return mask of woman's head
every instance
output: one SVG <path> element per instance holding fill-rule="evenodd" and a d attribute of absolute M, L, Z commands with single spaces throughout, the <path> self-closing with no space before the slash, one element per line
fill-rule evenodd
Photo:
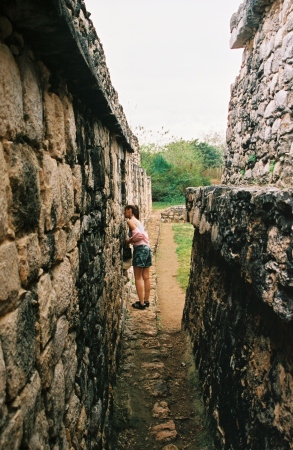
<path fill-rule="evenodd" d="M 132 214 L 136 217 L 135 218 L 139 220 L 139 209 L 137 205 L 128 205 L 126 206 L 124 211 L 127 212 L 131 210 Z"/>

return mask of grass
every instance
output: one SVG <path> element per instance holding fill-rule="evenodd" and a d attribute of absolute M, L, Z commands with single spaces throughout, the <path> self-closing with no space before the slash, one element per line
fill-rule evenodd
<path fill-rule="evenodd" d="M 152 205 L 152 209 L 154 210 L 158 210 L 165 209 L 171 206 L 180 205 L 185 205 L 185 199 L 183 196 L 182 199 L 178 199 L 173 201 L 159 202 L 153 202 Z"/>
<path fill-rule="evenodd" d="M 176 278 L 183 290 L 186 290 L 189 282 L 190 266 L 192 243 L 194 231 L 193 225 L 186 223 L 179 223 L 177 224 L 173 224 L 172 229 L 174 233 L 174 240 L 177 245 L 176 253 L 178 254 L 179 268 Z"/>

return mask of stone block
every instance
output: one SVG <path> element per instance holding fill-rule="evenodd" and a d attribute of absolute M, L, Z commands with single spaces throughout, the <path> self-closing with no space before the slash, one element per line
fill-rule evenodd
<path fill-rule="evenodd" d="M 8 229 L 8 203 L 11 195 L 9 183 L 8 171 L 5 160 L 4 155 L 4 151 L 1 141 L 0 143 L 0 181 L 1 179 L 0 188 L 0 242 L 4 240 L 6 236 Z"/>
<path fill-rule="evenodd" d="M 288 261 L 287 251 L 290 250 L 291 240 L 290 236 L 285 236 L 280 233 L 277 227 L 272 227 L 268 232 L 267 250 L 268 254 L 274 258 L 279 264 L 284 264 Z"/>
<path fill-rule="evenodd" d="M 22 413 L 19 409 L 14 415 L 10 415 L 7 421 L 7 424 L 1 432 L 0 439 L 0 449 L 18 450 L 21 448 L 21 444 L 23 435 L 23 422 Z"/>
<path fill-rule="evenodd" d="M 18 64 L 22 81 L 23 95 L 23 104 L 25 123 L 26 133 L 29 139 L 39 142 L 42 140 L 43 134 L 43 109 L 42 94 L 36 70 L 32 61 L 28 58 L 27 54 L 22 54 L 18 59 Z"/>
<path fill-rule="evenodd" d="M 28 443 L 28 447 L 32 450 L 50 450 L 48 430 L 49 430 L 49 427 L 44 408 L 43 408 L 37 413 L 36 417 L 34 427 L 32 434 Z"/>
<path fill-rule="evenodd" d="M 46 138 L 49 142 L 49 148 L 50 156 L 56 159 L 61 160 L 65 154 L 66 147 L 65 138 L 65 131 L 64 114 L 63 105 L 61 99 L 54 93 L 44 92 L 44 107 L 46 128 L 47 132 L 46 134 Z"/>
<path fill-rule="evenodd" d="M 55 247 L 54 256 L 54 260 L 58 262 L 63 261 L 66 255 L 67 249 L 67 233 L 62 229 L 57 231 L 54 234 L 54 241 Z"/>
<path fill-rule="evenodd" d="M 40 239 L 41 261 L 41 267 L 49 269 L 53 264 L 54 260 L 55 247 L 55 243 L 54 234 L 52 233 L 47 233 Z"/>
<path fill-rule="evenodd" d="M 66 336 L 68 332 L 68 323 L 64 315 L 57 322 L 56 327 L 56 331 L 52 339 L 48 343 L 45 348 L 43 352 L 40 354 L 38 362 L 38 368 L 40 375 L 43 388 L 47 388 L 51 386 L 52 381 L 53 377 L 53 372 L 54 368 L 61 356 L 63 351 L 66 340 Z"/>
<path fill-rule="evenodd" d="M 54 363 L 55 358 L 54 357 L 54 347 L 53 340 L 50 340 L 43 352 L 40 355 L 37 361 L 37 368 L 40 374 L 41 381 L 43 390 L 44 389 L 46 389 L 50 387 L 52 382 L 53 377 Z"/>
<path fill-rule="evenodd" d="M 290 31 L 284 38 L 282 44 L 282 60 L 285 61 L 291 60 L 293 56 L 293 31 Z"/>
<path fill-rule="evenodd" d="M 75 341 L 76 337 L 75 333 L 70 335 L 68 335 L 65 341 L 65 347 L 62 354 L 62 360 L 64 369 L 65 379 L 65 399 L 67 400 L 71 396 L 74 385 L 77 368 L 77 356 L 76 354 L 77 346 Z"/>
<path fill-rule="evenodd" d="M 18 300 L 19 291 L 21 286 L 18 268 L 18 257 L 17 250 L 16 246 L 14 242 L 11 242 L 0 245 L 0 249 L 0 314 L 2 315 L 12 310 L 15 306 Z"/>
<path fill-rule="evenodd" d="M 76 393 L 72 393 L 67 406 L 67 412 L 65 418 L 65 425 L 71 432 L 74 430 L 79 418 L 81 409 L 81 406 L 79 398 L 74 394 Z"/>
<path fill-rule="evenodd" d="M 33 298 L 31 293 L 27 293 L 25 298 L 20 305 L 17 310 L 4 316 L 0 322 L 0 334 L 4 358 L 6 366 L 7 380 L 7 395 L 9 400 L 15 398 L 21 389 L 25 386 L 34 370 L 35 360 L 35 312 L 32 304 Z"/>
<path fill-rule="evenodd" d="M 0 342 L 0 427 L 2 427 L 5 421 L 7 413 L 6 400 L 6 371 L 4 359 L 1 344 Z"/>
<path fill-rule="evenodd" d="M 22 128 L 23 114 L 22 87 L 19 70 L 12 54 L 8 47 L 0 42 L 0 59 L 1 63 L 0 70 L 0 96 L 1 100 L 0 119 L 0 136 L 10 139 L 15 139 L 16 134 L 20 133 Z"/>
<path fill-rule="evenodd" d="M 287 133 L 292 133 L 293 129 L 293 121 L 290 114 L 288 113 L 282 117 L 280 125 L 280 130 L 279 128 L 280 135 L 289 134 Z"/>
<path fill-rule="evenodd" d="M 79 275 L 79 250 L 77 246 L 76 248 L 69 253 L 68 256 L 72 269 L 73 279 L 77 280 Z"/>
<path fill-rule="evenodd" d="M 73 295 L 74 286 L 71 267 L 69 260 L 66 257 L 65 260 L 55 267 L 52 271 L 52 275 L 53 285 L 57 295 L 57 310 L 58 316 L 62 315 L 66 310 L 70 304 L 72 293 Z"/>
<path fill-rule="evenodd" d="M 58 167 L 61 197 L 62 213 L 62 217 L 61 222 L 58 223 L 58 226 L 61 227 L 68 224 L 74 213 L 74 192 L 73 179 L 71 169 L 69 165 L 65 164 L 60 164 Z"/>
<path fill-rule="evenodd" d="M 40 190 L 39 164 L 32 148 L 25 144 L 16 144 L 11 147 L 10 162 L 10 168 L 9 175 L 13 201 L 11 209 L 12 215 L 12 222 L 17 232 L 24 232 L 37 231 L 39 222 L 41 206 Z"/>
<path fill-rule="evenodd" d="M 25 443 L 28 444 L 29 441 L 34 429 L 36 416 L 38 412 L 38 406 L 37 404 L 40 398 L 41 394 L 41 383 L 40 378 L 38 372 L 35 372 L 31 378 L 29 383 L 24 388 L 20 395 L 20 401 L 21 409 L 23 420 L 23 435 Z"/>
<path fill-rule="evenodd" d="M 44 218 L 46 231 L 52 230 L 60 222 L 62 214 L 61 195 L 59 180 L 59 173 L 56 160 L 55 160 L 48 155 L 44 153 L 43 160 L 43 180 L 45 217 Z"/>
<path fill-rule="evenodd" d="M 54 360 L 57 362 L 60 358 L 62 354 L 65 345 L 66 339 L 66 337 L 68 333 L 68 324 L 67 320 L 65 316 L 63 316 L 58 319 L 56 330 L 53 341 L 54 347 Z"/>
<path fill-rule="evenodd" d="M 44 274 L 40 279 L 37 288 L 39 307 L 39 315 L 40 331 L 41 343 L 43 349 L 54 334 L 56 329 L 57 319 L 57 296 L 52 284 L 51 279 L 49 274 Z"/>
<path fill-rule="evenodd" d="M 38 238 L 37 234 L 31 234 L 26 236 L 21 239 L 17 240 L 18 255 L 19 263 L 19 272 L 21 281 L 24 287 L 27 287 L 33 279 L 37 279 L 40 266 L 41 262 L 41 255 Z"/>
<path fill-rule="evenodd" d="M 75 225 L 70 226 L 70 227 L 67 232 L 67 238 L 66 251 L 69 252 L 73 251 L 77 246 L 77 244 L 80 238 L 81 228 L 80 220 L 78 220 L 73 224 Z"/>
<path fill-rule="evenodd" d="M 65 118 L 65 125 L 66 147 L 66 152 L 67 156 L 70 161 L 75 162 L 76 156 L 77 147 L 76 138 L 76 128 L 75 117 L 72 103 L 68 97 L 64 97 L 62 101 L 63 101 L 64 114 Z"/>
<path fill-rule="evenodd" d="M 47 411 L 50 418 L 52 422 L 50 433 L 52 437 L 57 437 L 61 427 L 63 421 L 63 417 L 65 412 L 65 386 L 64 373 L 62 361 L 59 361 L 55 368 L 52 383 L 50 388 L 47 393 Z"/>
<path fill-rule="evenodd" d="M 82 207 L 82 175 L 81 166 L 76 164 L 73 170 L 73 176 L 74 196 L 74 203 L 76 210 L 76 212 L 80 212 Z"/>

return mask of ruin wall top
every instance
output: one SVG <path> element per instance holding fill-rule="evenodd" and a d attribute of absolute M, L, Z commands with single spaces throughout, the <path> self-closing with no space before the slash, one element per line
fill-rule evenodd
<path fill-rule="evenodd" d="M 230 24 L 231 31 L 230 46 L 233 49 L 241 48 L 245 47 L 246 42 L 251 39 L 259 26 L 266 10 L 273 2 L 275 0 L 247 0 L 240 4 L 237 12 L 233 14 Z"/>
<path fill-rule="evenodd" d="M 14 0 L 2 0 L 0 7 L 0 14 L 5 10 L 5 16 L 15 24 L 32 47 L 35 55 L 45 62 L 50 68 L 58 70 L 62 67 L 62 75 L 65 79 L 72 93 L 76 93 L 78 98 L 82 98 L 84 102 L 109 130 L 113 132 L 118 141 L 130 152 L 138 152 L 138 142 L 129 127 L 122 107 L 119 103 L 118 95 L 112 85 L 102 44 L 97 35 L 89 13 L 86 9 L 85 2 L 81 0 L 54 0 L 49 2 L 45 0 L 28 0 L 21 2 Z"/>
<path fill-rule="evenodd" d="M 293 167 L 293 56 L 293 0 L 247 0 L 239 6 L 238 12 L 233 15 L 231 21 L 231 39 L 230 44 L 233 49 L 244 47 L 241 69 L 239 74 L 231 87 L 231 96 L 229 106 L 227 134 L 227 144 L 222 183 L 236 185 L 269 184 L 284 188 L 292 185 Z"/>

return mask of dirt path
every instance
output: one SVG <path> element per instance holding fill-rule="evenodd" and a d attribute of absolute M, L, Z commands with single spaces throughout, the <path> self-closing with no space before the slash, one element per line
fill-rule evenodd
<path fill-rule="evenodd" d="M 134 284 L 129 282 L 130 302 L 127 306 L 127 316 L 123 342 L 123 360 L 114 393 L 114 423 L 115 431 L 111 450 L 184 450 L 208 450 L 212 448 L 207 442 L 207 438 L 202 419 L 203 411 L 196 380 L 195 369 L 187 336 L 181 329 L 181 320 L 185 294 L 178 285 L 175 277 L 178 265 L 171 224 L 160 224 L 160 213 L 155 211 L 152 215 L 148 224 L 148 230 L 151 240 L 154 258 L 154 263 L 151 271 L 152 289 L 149 308 L 142 311 L 131 309 L 131 303 L 137 300 Z"/>
<path fill-rule="evenodd" d="M 176 331 L 180 331 L 181 327 L 181 322 L 185 299 L 185 293 L 179 285 L 176 279 L 176 276 L 179 265 L 176 253 L 176 245 L 174 242 L 174 234 L 172 228 L 172 223 L 164 223 L 161 227 L 159 242 L 160 243 L 156 260 L 156 265 L 158 276 L 157 286 L 158 290 L 158 307 L 157 312 L 161 320 L 162 329 L 169 332 Z"/>

